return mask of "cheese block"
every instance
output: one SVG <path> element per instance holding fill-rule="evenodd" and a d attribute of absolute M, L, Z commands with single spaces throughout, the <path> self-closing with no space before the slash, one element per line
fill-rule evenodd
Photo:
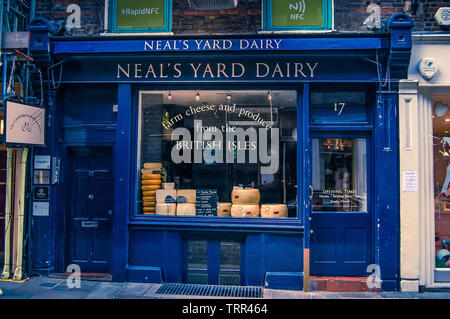
<path fill-rule="evenodd" d="M 156 191 L 156 202 L 159 204 L 172 203 L 176 203 L 176 199 L 177 191 L 174 189 L 159 189 L 157 190 Z"/>
<path fill-rule="evenodd" d="M 246 205 L 255 205 L 259 204 L 260 198 L 260 193 L 258 189 L 250 188 L 248 188 L 244 189 L 235 187 L 232 191 L 231 198 L 232 196 L 232 202 L 233 204 Z"/>
<path fill-rule="evenodd" d="M 142 199 L 144 201 L 156 201 L 156 196 L 143 196 Z"/>
<path fill-rule="evenodd" d="M 217 205 L 217 216 L 231 216 L 231 209 L 232 203 L 220 202 L 218 202 Z"/>
<path fill-rule="evenodd" d="M 231 208 L 231 216 L 236 217 L 258 217 L 260 214 L 260 209 L 259 205 L 237 205 L 233 204 Z"/>
<path fill-rule="evenodd" d="M 160 180 L 144 179 L 141 181 L 142 185 L 159 185 L 161 184 L 161 180 L 159 179 Z"/>
<path fill-rule="evenodd" d="M 177 204 L 176 213 L 178 215 L 191 216 L 195 216 L 196 214 L 196 204 L 190 203 L 180 203 L 182 204 Z"/>
<path fill-rule="evenodd" d="M 150 191 L 160 189 L 160 185 L 142 185 L 141 188 L 144 191 Z"/>
<path fill-rule="evenodd" d="M 174 189 L 175 187 L 175 183 L 162 183 L 162 189 Z"/>
<path fill-rule="evenodd" d="M 176 204 L 171 204 L 171 203 L 169 204 L 156 204 L 156 209 L 155 211 L 157 215 L 175 215 L 176 213 Z"/>
<path fill-rule="evenodd" d="M 144 163 L 144 169 L 146 169 L 161 170 L 162 168 L 162 163 Z"/>
<path fill-rule="evenodd" d="M 149 180 L 161 180 L 161 174 L 156 174 L 150 173 L 148 174 L 142 174 L 142 179 Z"/>
<path fill-rule="evenodd" d="M 261 209 L 260 211 L 261 217 L 275 218 L 280 217 L 286 217 L 288 216 L 288 212 L 287 207 L 285 204 L 263 204 L 265 205 L 261 205 Z"/>
<path fill-rule="evenodd" d="M 176 200 L 177 198 L 177 203 L 189 203 L 193 204 L 196 203 L 196 190 L 194 189 L 180 189 L 178 190 L 177 191 L 177 195 Z"/>
<path fill-rule="evenodd" d="M 143 168 L 145 169 L 141 169 L 141 173 L 144 175 L 145 174 L 155 174 L 160 175 L 161 178 L 161 174 L 159 169 L 147 169 Z"/>
<path fill-rule="evenodd" d="M 149 191 L 144 191 L 142 192 L 142 196 L 156 196 L 156 190 L 153 190 Z"/>

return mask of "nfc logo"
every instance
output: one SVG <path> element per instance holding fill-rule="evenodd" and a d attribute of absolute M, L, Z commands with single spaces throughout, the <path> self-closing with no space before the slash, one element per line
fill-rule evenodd
<path fill-rule="evenodd" d="M 305 1 L 306 0 L 300 0 L 293 4 L 289 4 L 289 10 L 295 10 L 304 13 L 306 8 Z"/>

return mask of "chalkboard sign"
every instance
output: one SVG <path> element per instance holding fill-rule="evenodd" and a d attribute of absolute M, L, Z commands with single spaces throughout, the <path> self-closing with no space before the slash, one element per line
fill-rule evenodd
<path fill-rule="evenodd" d="M 196 194 L 196 215 L 203 216 L 217 216 L 217 202 L 218 200 L 217 189 L 197 189 Z"/>

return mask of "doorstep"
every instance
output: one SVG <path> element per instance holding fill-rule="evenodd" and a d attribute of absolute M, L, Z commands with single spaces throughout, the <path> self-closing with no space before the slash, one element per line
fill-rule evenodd
<path fill-rule="evenodd" d="M 113 282 L 112 281 L 112 275 L 109 273 L 80 273 L 80 280 L 93 281 Z M 69 275 L 74 275 L 73 271 L 72 273 L 68 272 L 70 273 L 53 273 L 47 276 L 49 278 L 62 279 L 66 279 Z"/>
<path fill-rule="evenodd" d="M 319 291 L 342 292 L 381 292 L 381 288 L 369 288 L 367 284 L 367 277 L 328 277 L 314 276 L 310 276 L 310 291 Z"/>

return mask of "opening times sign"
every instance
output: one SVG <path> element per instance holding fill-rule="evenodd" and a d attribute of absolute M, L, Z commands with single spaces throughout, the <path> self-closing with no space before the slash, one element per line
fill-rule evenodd
<path fill-rule="evenodd" d="M 164 18 L 165 14 L 165 0 L 116 0 L 116 29 L 141 29 L 164 28 L 165 24 Z"/>

